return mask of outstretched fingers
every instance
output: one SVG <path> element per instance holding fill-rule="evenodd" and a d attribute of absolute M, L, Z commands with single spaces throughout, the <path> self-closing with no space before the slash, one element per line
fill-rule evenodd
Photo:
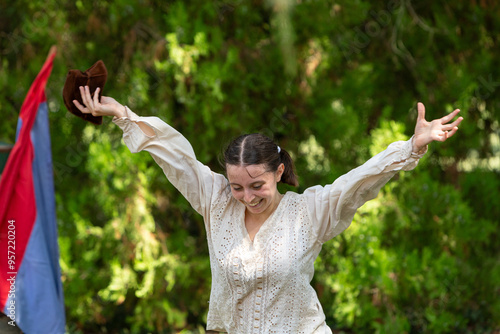
<path fill-rule="evenodd" d="M 444 128 L 449 131 L 455 128 L 458 128 L 458 125 L 462 122 L 463 118 L 464 117 L 460 117 L 453 122 L 454 123 L 449 124 L 445 124 Z"/>
<path fill-rule="evenodd" d="M 89 86 L 84 86 L 86 87 L 80 87 L 80 90 L 83 102 L 92 112 L 94 108 L 93 100 L 92 102 L 92 100 Z"/>
<path fill-rule="evenodd" d="M 441 124 L 442 128 L 442 133 L 438 136 L 440 137 L 440 141 L 444 141 L 453 136 L 458 130 L 458 125 L 462 122 L 463 118 L 464 117 L 460 117 L 456 119 L 456 120 L 449 124 L 448 123 L 452 121 L 457 115 L 460 111 L 459 109 L 455 109 L 454 111 L 447 115 L 443 117 L 439 120 Z"/>
<path fill-rule="evenodd" d="M 441 123 L 444 124 L 448 123 L 449 122 L 457 116 L 457 115 L 460 111 L 460 109 L 455 109 L 454 111 L 447 115 L 441 118 Z M 460 121 L 461 121 L 462 117 L 459 117 Z"/>
<path fill-rule="evenodd" d="M 453 127 L 451 131 L 447 131 L 447 135 L 446 138 L 450 138 L 451 137 L 458 131 L 458 127 L 454 126 L 456 127 Z"/>
<path fill-rule="evenodd" d="M 413 152 L 418 152 L 426 145 L 434 141 L 438 141 L 443 142 L 454 135 L 458 131 L 458 127 L 464 117 L 459 117 L 455 119 L 460 110 L 456 109 L 450 113 L 441 118 L 428 121 L 425 120 L 425 107 L 423 103 L 419 102 L 417 105 L 418 114 L 417 123 L 415 127 L 415 133 L 413 147 Z"/>
<path fill-rule="evenodd" d="M 453 112 L 446 116 L 441 120 L 445 123 L 443 123 L 443 132 L 444 130 L 446 135 L 445 137 L 446 139 L 452 137 L 458 130 L 458 125 L 463 121 L 463 117 L 460 117 L 456 119 L 456 120 L 449 124 L 445 124 L 451 121 L 458 113 L 461 110 L 457 109 L 453 111 Z"/>
<path fill-rule="evenodd" d="M 83 105 L 76 100 L 73 100 L 74 105 L 83 113 L 91 113 L 92 111 L 90 107 L 92 106 L 88 103 L 88 101 L 84 87 L 80 86 L 79 88 L 81 97 L 82 99 Z"/>
<path fill-rule="evenodd" d="M 99 88 L 97 88 L 93 99 L 91 95 L 89 86 L 80 86 L 79 88 L 81 97 L 82 99 L 83 105 L 76 100 L 73 100 L 74 105 L 83 113 L 90 113 L 94 115 L 96 111 L 96 107 L 98 107 L 100 103 L 99 104 L 98 96 Z"/>

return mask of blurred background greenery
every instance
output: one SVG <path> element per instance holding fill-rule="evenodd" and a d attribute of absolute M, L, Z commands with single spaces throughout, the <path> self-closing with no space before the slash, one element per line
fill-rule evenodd
<path fill-rule="evenodd" d="M 98 127 L 67 113 L 62 100 L 62 89 L 68 69 L 86 69 L 101 58 L 110 72 L 104 92 L 142 115 L 156 115 L 175 127 L 190 140 L 200 161 L 221 173 L 218 161 L 223 146 L 234 136 L 248 132 L 264 132 L 293 154 L 301 183 L 298 193 L 313 185 L 330 183 L 337 177 L 360 164 L 395 140 L 407 139 L 413 134 L 417 100 L 426 103 L 428 119 L 438 118 L 458 107 L 465 119 L 457 135 L 443 144 L 434 143 L 415 171 L 399 173 L 374 200 L 361 208 L 349 230 L 323 246 L 313 283 L 323 304 L 329 326 L 337 333 L 500 333 L 500 257 L 498 240 L 500 221 L 500 69 L 499 64 L 500 6 L 496 0 L 431 1 L 305 0 L 193 0 L 189 1 L 131 0 L 97 1 L 21 0 L 0 2 L 0 141 L 13 144 L 20 107 L 52 44 L 59 48 L 47 90 L 51 128 L 61 262 L 69 333 L 204 333 L 210 286 L 210 270 L 203 221 L 169 183 L 147 153 L 131 154 L 121 141 L 121 131 L 107 119 Z"/>

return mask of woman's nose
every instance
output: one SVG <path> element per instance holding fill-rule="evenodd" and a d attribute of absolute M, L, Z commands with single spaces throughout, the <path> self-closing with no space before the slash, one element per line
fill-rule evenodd
<path fill-rule="evenodd" d="M 250 190 L 245 190 L 244 197 L 244 201 L 247 203 L 251 203 L 255 197 L 252 191 Z"/>

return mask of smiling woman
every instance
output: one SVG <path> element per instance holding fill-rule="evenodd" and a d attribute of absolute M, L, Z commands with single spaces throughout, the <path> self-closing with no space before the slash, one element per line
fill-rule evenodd
<path fill-rule="evenodd" d="M 227 164 L 226 167 L 228 179 L 230 183 L 232 194 L 234 198 L 246 206 L 245 215 L 245 226 L 248 232 L 250 239 L 253 241 L 256 234 L 262 225 L 276 209 L 281 200 L 282 196 L 277 189 L 277 184 L 280 180 L 285 166 L 281 163 L 276 171 L 267 171 L 267 166 L 263 164 L 244 166 Z"/>
<path fill-rule="evenodd" d="M 245 216 L 245 224 L 252 242 L 259 228 L 276 209 L 281 200 L 282 196 L 277 189 L 277 183 L 281 182 L 295 186 L 299 185 L 294 170 L 293 162 L 289 154 L 278 146 L 269 138 L 261 134 L 251 134 L 238 137 L 229 144 L 224 153 L 224 165 L 231 188 L 233 197 L 245 205 L 246 209 Z"/>
<path fill-rule="evenodd" d="M 131 152 L 148 151 L 163 170 L 166 176 L 204 219 L 209 249 L 212 275 L 212 287 L 207 322 L 207 330 L 232 333 L 333 333 L 325 321 L 325 316 L 315 291 L 310 283 L 314 274 L 314 263 L 324 243 L 333 238 L 349 227 L 357 209 L 367 201 L 376 197 L 381 187 L 399 171 L 413 169 L 427 150 L 427 145 L 433 141 L 444 141 L 454 135 L 462 118 L 452 121 L 458 113 L 458 109 L 443 118 L 429 122 L 425 121 L 425 107 L 419 102 L 415 134 L 410 140 L 395 142 L 361 166 L 340 177 L 330 185 L 309 187 L 301 194 L 290 191 L 282 195 L 277 188 L 277 182 L 298 185 L 290 155 L 266 137 L 258 134 L 241 136 L 229 145 L 225 153 L 226 176 L 215 173 L 198 161 L 191 145 L 181 134 L 157 117 L 141 117 L 111 98 L 102 97 L 101 102 L 86 88 L 81 90 L 84 105 L 74 102 L 82 113 L 114 116 L 113 120 L 124 132 L 123 138 Z"/>

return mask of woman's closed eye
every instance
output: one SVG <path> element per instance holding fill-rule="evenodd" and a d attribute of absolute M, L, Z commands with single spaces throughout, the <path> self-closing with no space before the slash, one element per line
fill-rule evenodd
<path fill-rule="evenodd" d="M 263 185 L 261 184 L 257 185 L 253 185 L 250 187 L 254 190 L 259 190 L 261 189 Z M 232 189 L 235 191 L 242 191 L 243 189 L 243 187 L 238 186 L 234 186 L 233 184 Z"/>

